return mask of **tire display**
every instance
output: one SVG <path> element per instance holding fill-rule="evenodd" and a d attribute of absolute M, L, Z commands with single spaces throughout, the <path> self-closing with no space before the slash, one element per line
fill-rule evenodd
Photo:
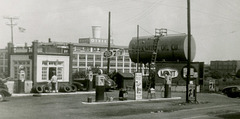
<path fill-rule="evenodd" d="M 71 86 L 67 85 L 61 85 L 59 91 L 60 92 L 71 92 L 72 90 Z"/>

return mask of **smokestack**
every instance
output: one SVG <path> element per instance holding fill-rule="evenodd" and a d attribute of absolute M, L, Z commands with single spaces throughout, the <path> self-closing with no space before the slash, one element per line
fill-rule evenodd
<path fill-rule="evenodd" d="M 101 38 L 101 26 L 92 26 L 93 39 L 94 38 Z"/>

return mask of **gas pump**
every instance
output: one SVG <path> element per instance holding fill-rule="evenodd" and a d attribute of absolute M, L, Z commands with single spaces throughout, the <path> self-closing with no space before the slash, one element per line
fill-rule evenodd
<path fill-rule="evenodd" d="M 88 84 L 87 89 L 87 91 L 91 91 L 93 87 L 93 72 L 91 71 L 88 72 L 87 80 Z"/>
<path fill-rule="evenodd" d="M 96 87 L 96 93 L 95 98 L 96 102 L 100 102 L 104 101 L 104 97 L 105 87 L 105 78 L 102 74 L 102 71 L 100 71 L 96 77 L 96 85 L 95 83 Z"/>
<path fill-rule="evenodd" d="M 24 66 L 20 65 L 19 68 L 19 76 L 18 85 L 18 89 L 19 93 L 25 93 L 24 89 L 25 79 L 25 72 L 24 68 L 25 70 Z"/>

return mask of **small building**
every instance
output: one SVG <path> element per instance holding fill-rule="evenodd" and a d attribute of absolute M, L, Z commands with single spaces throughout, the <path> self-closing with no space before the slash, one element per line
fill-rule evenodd
<path fill-rule="evenodd" d="M 113 78 L 113 80 L 117 83 L 118 87 L 117 86 L 118 89 L 125 88 L 123 89 L 129 88 L 133 88 L 134 80 L 134 75 L 131 73 L 125 73 L 120 72 L 116 73 L 116 74 Z"/>
<path fill-rule="evenodd" d="M 25 93 L 31 92 L 30 91 L 32 86 L 33 87 L 39 85 L 44 85 L 51 80 L 51 78 L 53 74 L 53 72 L 55 72 L 57 77 L 58 77 L 59 86 L 62 84 L 70 84 L 72 81 L 72 53 L 71 48 L 72 50 L 72 44 L 67 44 L 69 45 L 64 44 L 50 43 L 42 43 L 37 41 L 33 41 L 32 46 L 16 47 L 14 47 L 13 44 L 9 43 L 8 45 L 9 59 L 9 76 L 14 78 L 14 80 L 20 80 L 20 76 L 22 76 L 25 82 Z M 24 75 L 20 75 L 20 70 L 22 74 Z"/>

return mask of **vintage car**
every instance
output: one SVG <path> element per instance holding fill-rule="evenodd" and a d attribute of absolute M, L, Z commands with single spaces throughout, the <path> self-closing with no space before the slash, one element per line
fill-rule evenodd
<path fill-rule="evenodd" d="M 5 79 L 0 78 L 0 102 L 5 100 L 5 97 L 9 97 L 12 95 L 8 92 L 8 88 L 7 85 L 3 84 L 6 83 L 9 78 L 5 78 Z"/>
<path fill-rule="evenodd" d="M 104 77 L 105 90 L 108 91 L 111 89 L 116 89 L 117 85 L 107 74 L 102 74 Z M 87 85 L 88 81 L 87 83 L 88 80 L 84 78 L 77 78 L 79 79 L 75 79 L 74 78 L 73 83 L 80 83 L 84 86 L 82 86 L 86 91 L 88 84 Z M 93 82 L 92 85 L 93 83 L 93 88 L 97 87 L 95 86 L 96 78 L 96 74 L 93 75 L 94 79 L 93 77 Z"/>
<path fill-rule="evenodd" d="M 223 94 L 228 96 L 229 97 L 233 98 L 240 97 L 240 86 L 236 85 L 234 86 L 228 86 L 223 88 L 222 91 Z"/>
<path fill-rule="evenodd" d="M 116 89 L 117 85 L 108 75 L 104 74 L 102 74 L 105 78 L 105 90 L 108 91 L 111 89 Z"/>

